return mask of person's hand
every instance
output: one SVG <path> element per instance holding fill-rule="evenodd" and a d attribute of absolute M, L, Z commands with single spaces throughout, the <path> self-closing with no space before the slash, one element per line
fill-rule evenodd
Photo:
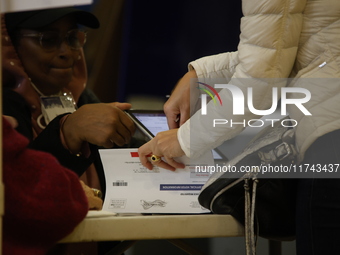
<path fill-rule="evenodd" d="M 177 168 L 184 168 L 185 165 L 174 160 L 173 158 L 179 157 L 185 155 L 179 144 L 177 136 L 178 129 L 171 129 L 171 130 L 160 132 L 150 141 L 142 146 L 138 149 L 139 157 L 142 164 L 146 167 L 151 170 L 153 169 L 153 164 L 159 167 L 174 171 Z M 161 159 L 159 161 L 151 163 L 148 159 L 151 155 L 155 155 L 159 157 L 164 157 L 165 161 Z"/>
<path fill-rule="evenodd" d="M 195 70 L 193 70 L 188 72 L 180 79 L 170 97 L 164 105 L 164 111 L 166 115 L 167 119 L 168 125 L 170 129 L 177 128 L 187 121 L 190 117 L 190 100 L 191 100 L 190 96 L 191 91 L 190 80 L 197 77 Z"/>
<path fill-rule="evenodd" d="M 82 181 L 80 179 L 80 182 L 82 186 L 86 196 L 88 200 L 88 209 L 91 210 L 101 210 L 103 205 L 103 200 L 97 196 L 95 194 L 93 190 L 93 189 L 88 186 Z"/>
<path fill-rule="evenodd" d="M 15 128 L 19 125 L 18 124 L 17 120 L 13 117 L 5 115 L 2 116 L 10 123 L 13 128 Z"/>
<path fill-rule="evenodd" d="M 90 104 L 84 105 L 68 116 L 63 125 L 62 130 L 66 145 L 71 152 L 76 153 L 80 151 L 83 142 L 87 142 L 107 148 L 111 148 L 115 145 L 122 146 L 128 143 L 133 135 L 135 130 L 135 125 L 123 110 L 127 110 L 131 108 L 131 104 L 125 103 L 100 103 L 98 104 Z"/>

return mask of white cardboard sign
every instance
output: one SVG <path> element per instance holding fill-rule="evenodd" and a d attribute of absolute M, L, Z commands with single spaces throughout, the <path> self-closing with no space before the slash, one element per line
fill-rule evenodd
<path fill-rule="evenodd" d="M 6 12 L 23 11 L 39 9 L 47 8 L 62 7 L 76 5 L 83 5 L 92 4 L 93 0 L 1 0 L 1 12 Z"/>

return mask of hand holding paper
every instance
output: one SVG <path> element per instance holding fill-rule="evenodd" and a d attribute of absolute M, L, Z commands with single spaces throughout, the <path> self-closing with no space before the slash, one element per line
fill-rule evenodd
<path fill-rule="evenodd" d="M 171 130 L 160 132 L 150 141 L 139 148 L 138 152 L 141 163 L 150 170 L 154 169 L 153 168 L 153 164 L 159 167 L 173 171 L 177 168 L 183 168 L 186 166 L 182 163 L 180 163 L 173 159 L 174 158 L 183 156 L 185 154 L 181 148 L 177 138 L 177 133 L 178 129 L 171 129 Z M 152 164 L 148 159 L 152 154 L 160 157 L 164 157 L 165 161 L 161 160 Z"/>

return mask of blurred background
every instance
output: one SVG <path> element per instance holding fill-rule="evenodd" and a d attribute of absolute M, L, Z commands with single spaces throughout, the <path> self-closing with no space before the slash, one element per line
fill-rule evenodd
<path fill-rule="evenodd" d="M 145 97 L 164 102 L 166 95 L 170 94 L 177 81 L 186 73 L 188 62 L 204 56 L 229 51 L 236 51 L 239 38 L 239 29 L 241 13 L 241 1 L 201 0 L 144 1 L 130 0 L 95 0 L 93 5 L 83 7 L 91 10 L 97 15 L 101 23 L 100 29 L 91 31 L 85 48 L 89 74 L 89 86 L 103 102 L 118 101 L 127 101 Z M 155 103 L 151 99 L 150 104 Z"/>
<path fill-rule="evenodd" d="M 80 7 L 96 14 L 101 23 L 100 29 L 89 31 L 87 43 L 84 50 L 86 55 L 89 77 L 88 87 L 92 89 L 101 101 L 106 102 L 118 101 L 131 102 L 134 109 L 162 109 L 166 96 L 170 94 L 177 82 L 187 71 L 187 67 L 189 62 L 204 56 L 230 51 L 236 51 L 239 40 L 241 11 L 241 0 L 183 0 L 161 1 L 151 0 L 147 1 L 129 0 L 94 0 L 93 5 Z M 194 239 L 186 241 L 201 248 L 204 253 L 215 255 L 234 255 L 245 254 L 245 244 L 243 236 L 234 238 Z M 177 255 L 187 254 L 164 240 L 148 240 L 139 242 L 127 251 L 126 255 L 148 254 Z M 218 148 L 230 158 L 236 155 L 254 135 L 254 131 L 245 130 L 241 135 L 223 144 Z M 259 237 L 257 252 L 262 255 L 268 254 L 268 241 Z M 283 254 L 295 255 L 294 242 L 283 242 Z"/>

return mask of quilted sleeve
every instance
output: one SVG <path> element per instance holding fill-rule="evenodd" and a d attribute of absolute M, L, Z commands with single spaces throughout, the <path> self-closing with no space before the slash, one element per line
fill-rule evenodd
<path fill-rule="evenodd" d="M 253 87 L 253 105 L 255 109 L 260 110 L 269 109 L 272 105 L 272 88 L 286 86 L 285 80 L 291 72 L 296 56 L 303 20 L 303 12 L 307 0 L 257 0 L 243 0 L 242 7 L 244 16 L 241 20 L 241 34 L 237 53 L 226 53 L 205 58 L 190 63 L 197 71 L 199 77 L 210 78 L 225 78 L 225 83 L 234 85 L 246 95 L 248 87 Z M 262 117 L 252 114 L 245 103 L 244 115 L 233 115 L 233 98 L 228 89 L 223 89 L 218 93 L 224 106 L 216 106 L 212 99 L 207 106 L 207 115 L 202 115 L 200 111 L 196 112 L 187 123 L 183 124 L 179 131 L 179 140 L 182 148 L 186 155 L 194 158 L 198 157 L 207 150 L 217 147 L 226 140 L 230 139 L 238 134 L 243 130 L 245 125 L 236 125 L 232 127 L 227 125 L 213 126 L 214 119 L 232 120 L 236 123 L 244 123 L 251 119 Z M 209 82 L 209 78 L 204 81 Z"/>
<path fill-rule="evenodd" d="M 234 77 L 238 78 L 253 77 L 258 78 L 285 78 L 289 76 L 295 60 L 303 21 L 303 11 L 306 4 L 306 0 L 299 1 L 295 0 L 259 0 L 255 1 L 249 0 L 244 0 L 242 5 L 244 17 L 241 20 L 241 29 L 240 42 L 238 47 L 240 64 L 236 67 Z"/>
<path fill-rule="evenodd" d="M 238 52 L 228 52 L 215 55 L 203 57 L 197 60 L 193 61 L 189 63 L 189 70 L 195 69 L 199 79 L 205 79 L 222 77 L 228 80 L 232 77 L 235 71 L 235 67 L 239 64 L 238 57 Z"/>

